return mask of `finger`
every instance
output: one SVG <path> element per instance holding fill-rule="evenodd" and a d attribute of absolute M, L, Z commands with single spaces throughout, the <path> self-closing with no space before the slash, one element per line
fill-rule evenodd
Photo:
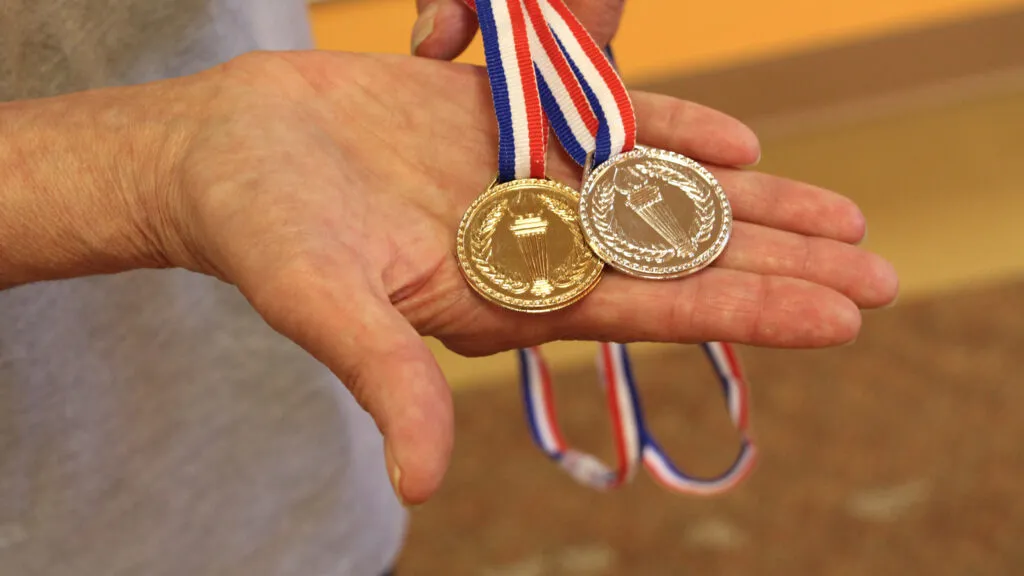
<path fill-rule="evenodd" d="M 853 201 L 834 192 L 808 184 L 757 172 L 714 167 L 708 167 L 719 181 L 728 197 L 736 219 L 809 236 L 817 236 L 849 243 L 858 243 L 863 239 L 866 227 L 864 214 Z"/>
<path fill-rule="evenodd" d="M 566 4 L 580 22 L 593 38 L 598 46 L 607 46 L 614 38 L 618 30 L 625 4 L 625 0 L 567 0 Z"/>
<path fill-rule="evenodd" d="M 606 275 L 594 292 L 570 308 L 543 315 L 524 315 L 498 308 L 475 297 L 467 296 L 470 307 L 459 312 L 456 319 L 438 335 L 452 350 L 467 355 L 486 354 L 558 340 L 688 343 L 719 341 L 784 348 L 814 348 L 834 346 L 853 341 L 861 328 L 861 314 L 856 304 L 832 289 L 800 279 L 762 275 L 721 268 L 709 268 L 692 277 L 670 281 L 646 281 L 612 273 Z M 446 339 L 446 334 L 471 335 Z"/>
<path fill-rule="evenodd" d="M 608 276 L 595 292 L 581 303 L 566 323 L 567 336 L 575 338 L 586 335 L 588 339 L 602 341 L 644 341 L 691 342 L 722 341 L 783 348 L 816 348 L 843 344 L 855 339 L 861 324 L 860 310 L 847 298 L 829 288 L 799 279 L 758 275 L 747 272 L 711 268 L 695 276 L 674 281 L 643 281 L 616 274 Z"/>
<path fill-rule="evenodd" d="M 326 259 L 317 266 L 296 264 L 276 276 L 250 296 L 251 301 L 273 327 L 297 343 L 333 371 L 352 392 L 356 400 L 373 417 L 384 437 L 388 471 L 399 499 L 407 503 L 422 503 L 438 489 L 449 463 L 453 440 L 453 411 L 450 390 L 433 356 L 420 337 L 390 303 L 343 262 Z M 347 270 L 345 276 L 329 273 L 333 271 Z"/>
<path fill-rule="evenodd" d="M 440 60 L 453 60 L 464 52 L 474 38 L 477 28 L 476 17 L 463 0 L 417 0 L 417 8 L 419 16 L 413 28 L 410 48 L 413 55 Z"/>
<path fill-rule="evenodd" d="M 725 166 L 750 166 L 757 163 L 761 154 L 761 148 L 757 137 L 751 129 L 737 119 L 707 107 L 667 96 L 634 91 L 631 95 L 637 119 L 637 136 L 640 143 L 653 147 L 673 151 L 693 158 L 698 161 Z"/>
<path fill-rule="evenodd" d="M 898 281 L 894 266 L 879 256 L 842 242 L 823 238 L 811 237 L 738 221 L 733 228 L 728 246 L 721 256 L 715 261 L 714 266 L 769 276 L 784 276 L 813 282 L 840 292 L 862 308 L 876 308 L 890 304 L 897 297 Z"/>

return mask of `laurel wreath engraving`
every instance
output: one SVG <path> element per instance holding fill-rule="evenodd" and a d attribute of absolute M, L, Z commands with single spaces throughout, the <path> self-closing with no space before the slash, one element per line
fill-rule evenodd
<path fill-rule="evenodd" d="M 675 168 L 665 162 L 655 161 L 645 165 L 639 165 L 638 169 L 641 173 L 648 172 L 647 176 L 656 177 L 681 190 L 694 202 L 697 217 L 691 225 L 689 232 L 694 243 L 706 242 L 710 238 L 713 230 L 715 213 L 714 198 L 710 189 L 702 189 L 683 177 Z"/>
<path fill-rule="evenodd" d="M 478 271 L 503 290 L 516 295 L 525 294 L 530 288 L 530 284 L 522 279 L 503 274 L 491 265 L 490 261 L 493 255 L 493 237 L 507 207 L 508 201 L 504 200 L 495 205 L 487 214 L 483 220 L 481 225 L 473 234 L 470 240 L 471 258 Z"/>
<path fill-rule="evenodd" d="M 600 184 L 594 197 L 594 215 L 593 224 L 598 234 L 607 246 L 615 250 L 623 252 L 643 261 L 660 264 L 675 256 L 680 255 L 675 248 L 659 243 L 652 246 L 644 246 L 630 241 L 618 222 L 611 214 L 616 192 L 624 193 L 610 179 Z M 626 169 L 643 178 L 656 178 L 684 192 L 694 204 L 696 216 L 688 231 L 694 245 L 706 241 L 710 238 L 714 228 L 715 198 L 710 190 L 696 186 L 671 165 L 661 161 L 650 160 Z M 690 257 L 694 254 L 686 254 L 681 256 Z"/>
<path fill-rule="evenodd" d="M 565 206 L 558 203 L 549 197 L 541 195 L 540 199 L 550 211 L 559 217 L 567 226 L 574 239 L 572 252 L 561 265 L 555 268 L 551 275 L 551 282 L 554 286 L 565 289 L 578 284 L 580 279 L 584 277 L 592 263 L 590 259 L 586 257 L 587 253 L 580 249 L 586 244 L 579 227 L 576 214 Z"/>
<path fill-rule="evenodd" d="M 497 203 L 485 216 L 480 227 L 470 237 L 470 256 L 475 266 L 480 273 L 503 290 L 516 295 L 524 294 L 530 290 L 532 284 L 518 275 L 512 275 L 501 272 L 490 263 L 493 253 L 493 239 L 499 224 L 505 216 L 508 200 Z M 551 273 L 550 284 L 561 289 L 569 288 L 579 283 L 580 279 L 585 276 L 590 263 L 583 252 L 579 248 L 584 242 L 579 231 L 575 213 L 545 195 L 537 195 L 540 201 L 566 224 L 575 241 L 572 253 Z"/>

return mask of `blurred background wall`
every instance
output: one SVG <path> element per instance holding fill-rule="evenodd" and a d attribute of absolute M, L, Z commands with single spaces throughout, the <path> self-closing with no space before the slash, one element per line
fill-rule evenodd
<path fill-rule="evenodd" d="M 1016 444 L 1022 433 L 1024 316 L 1024 3 L 1018 0 L 716 0 L 630 0 L 615 47 L 625 80 L 631 87 L 659 91 L 719 108 L 748 122 L 760 133 L 765 154 L 760 169 L 838 190 L 859 202 L 868 218 L 867 246 L 893 260 L 901 275 L 902 294 L 898 307 L 866 315 L 864 335 L 856 345 L 838 350 L 804 352 L 743 350 L 755 391 L 754 419 L 764 450 L 762 465 L 747 485 L 723 499 L 703 501 L 666 494 L 644 480 L 615 495 L 596 495 L 573 485 L 532 450 L 516 397 L 515 364 L 509 353 L 468 361 L 432 343 L 457 393 L 458 445 L 452 472 L 440 498 L 416 512 L 402 573 L 415 574 L 1019 574 L 1024 573 L 1022 455 Z M 686 347 L 639 345 L 633 348 L 653 423 L 680 458 L 710 472 L 728 463 L 733 444 L 709 371 L 700 355 Z M 406 54 L 415 13 L 412 0 L 340 0 L 316 3 L 311 9 L 318 43 L 325 49 Z M 560 380 L 563 417 L 572 436 L 599 446 L 608 434 L 592 384 L 592 343 L 557 343 L 547 348 Z M 462 60 L 482 62 L 479 38 Z"/>

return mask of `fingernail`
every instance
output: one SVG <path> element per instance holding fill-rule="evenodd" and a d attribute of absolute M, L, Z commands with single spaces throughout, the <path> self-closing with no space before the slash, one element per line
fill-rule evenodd
<path fill-rule="evenodd" d="M 752 168 L 756 167 L 760 164 L 762 156 L 762 153 L 759 149 L 759 153 L 757 159 L 752 163 L 742 166 L 740 167 L 743 168 Z"/>
<path fill-rule="evenodd" d="M 411 53 L 415 55 L 419 46 L 431 35 L 434 29 L 435 18 L 439 9 L 437 3 L 432 3 L 423 10 L 413 27 L 411 43 Z"/>
<path fill-rule="evenodd" d="M 389 443 L 385 442 L 385 462 L 389 473 L 389 477 L 395 494 L 403 508 L 408 506 L 403 496 L 401 488 L 401 470 L 393 458 Z"/>

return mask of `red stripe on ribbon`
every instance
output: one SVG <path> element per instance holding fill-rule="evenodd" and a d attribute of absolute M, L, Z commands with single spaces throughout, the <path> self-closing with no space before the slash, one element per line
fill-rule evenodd
<path fill-rule="evenodd" d="M 629 469 L 624 463 L 628 462 L 628 455 L 626 445 L 626 440 L 617 395 L 618 386 L 614 385 L 618 378 L 615 365 L 609 345 L 601 342 L 601 346 L 606 382 L 606 396 L 613 428 L 618 461 L 622 464 L 618 471 L 618 482 L 625 482 Z"/>
<path fill-rule="evenodd" d="M 741 430 L 746 431 L 748 427 L 749 410 L 748 403 L 748 389 L 743 371 L 737 356 L 732 345 L 728 343 L 722 342 L 720 344 L 727 359 L 727 361 L 733 374 L 733 381 L 737 384 L 739 395 L 740 414 L 737 419 L 737 427 Z"/>
<path fill-rule="evenodd" d="M 566 443 L 560 429 L 557 425 L 552 386 L 552 380 L 546 363 L 543 359 L 537 347 L 532 348 L 541 376 L 542 390 L 545 403 L 545 410 L 550 429 L 556 443 L 558 452 L 564 452 L 566 449 Z"/>
<path fill-rule="evenodd" d="M 562 0 L 550 0 L 551 5 L 560 15 L 570 28 L 582 47 L 587 56 L 592 62 L 613 94 L 623 122 L 626 138 L 622 152 L 627 152 L 633 149 L 636 143 L 636 124 L 635 113 L 624 84 L 593 39 L 587 31 Z"/>
<path fill-rule="evenodd" d="M 516 48 L 516 57 L 524 89 L 525 105 L 527 114 L 530 146 L 531 178 L 545 178 L 545 165 L 546 158 L 544 146 L 547 140 L 547 128 L 542 105 L 539 97 L 538 86 L 532 60 L 527 29 L 527 23 L 519 0 L 507 0 Z"/>
<path fill-rule="evenodd" d="M 587 128 L 591 134 L 596 136 L 599 125 L 599 121 L 591 108 L 586 96 L 573 71 L 569 65 L 548 25 L 541 8 L 537 0 L 524 0 L 528 14 L 532 22 L 535 31 L 549 59 L 552 63 L 579 114 L 583 119 Z"/>

